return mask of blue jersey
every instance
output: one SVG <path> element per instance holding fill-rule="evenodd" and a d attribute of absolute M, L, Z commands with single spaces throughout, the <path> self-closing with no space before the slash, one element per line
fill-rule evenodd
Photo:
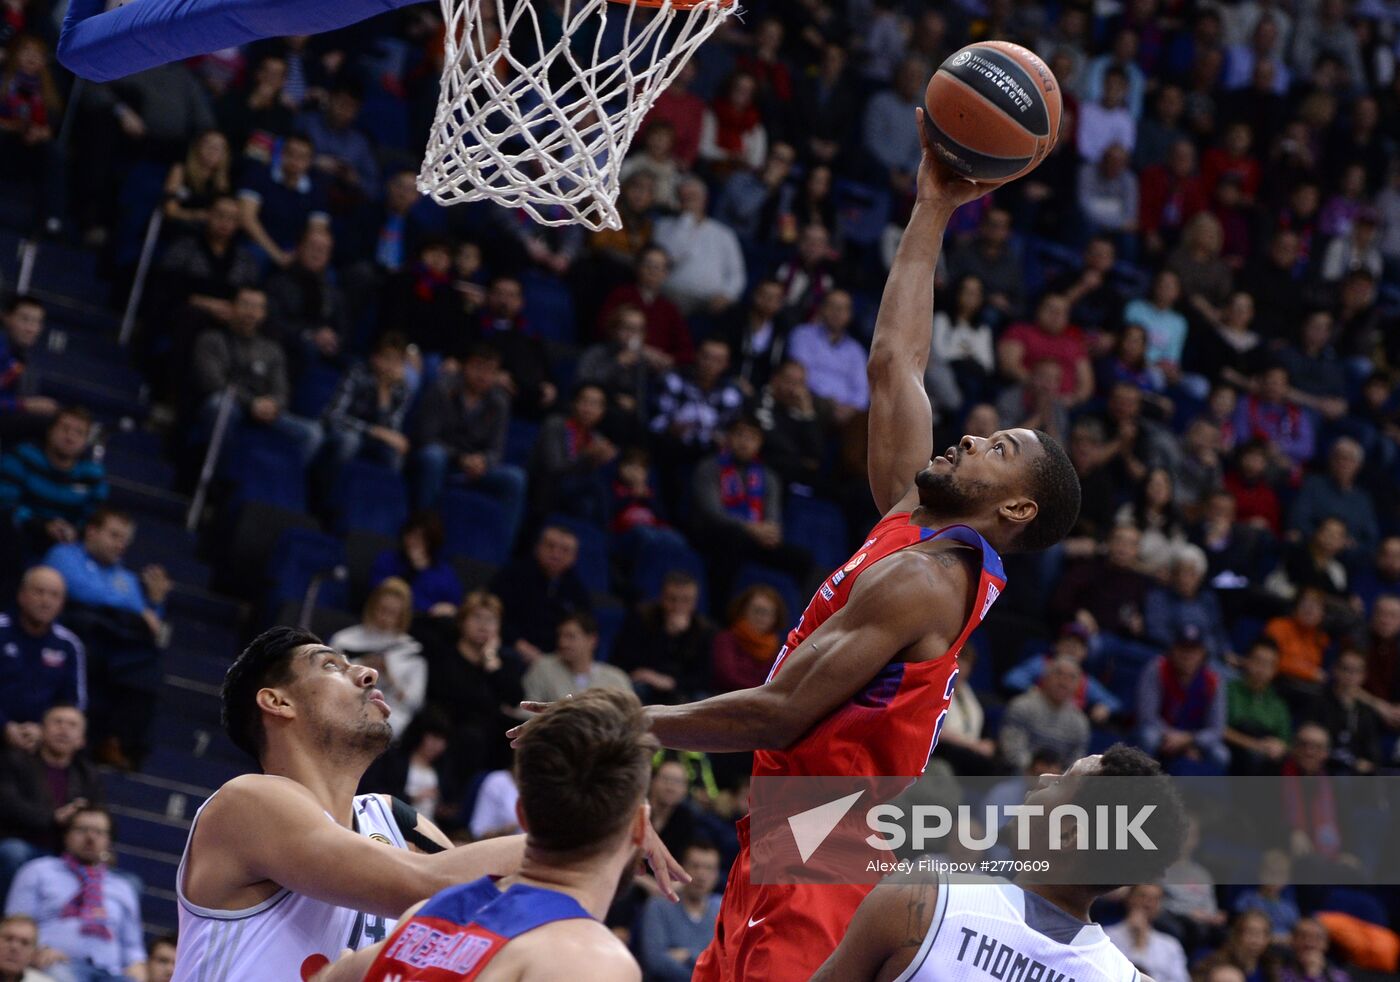
<path fill-rule="evenodd" d="M 48 707 L 58 703 L 71 703 L 85 709 L 87 700 L 84 647 L 78 637 L 59 624 L 53 624 L 43 635 L 33 636 L 20 626 L 17 613 L 0 613 L 0 725 L 10 722 L 38 722 Z"/>
<path fill-rule="evenodd" d="M 573 898 L 561 892 L 516 883 L 502 892 L 489 876 L 467 884 L 451 887 L 435 895 L 412 917 L 400 923 L 365 976 L 365 982 L 467 982 L 477 978 L 508 942 L 534 929 L 562 920 L 591 919 L 591 915 Z"/>

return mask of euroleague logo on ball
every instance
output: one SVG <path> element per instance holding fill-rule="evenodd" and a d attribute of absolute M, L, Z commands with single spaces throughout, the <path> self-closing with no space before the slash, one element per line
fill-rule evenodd
<path fill-rule="evenodd" d="M 972 59 L 972 52 L 964 50 L 953 57 L 951 64 L 955 66 L 959 66 L 967 64 Z"/>

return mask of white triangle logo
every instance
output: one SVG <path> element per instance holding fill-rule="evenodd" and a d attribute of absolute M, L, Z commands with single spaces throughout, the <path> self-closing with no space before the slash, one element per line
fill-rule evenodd
<path fill-rule="evenodd" d="M 864 792 L 862 790 L 792 816 L 788 820 L 803 863 L 806 863 Z"/>

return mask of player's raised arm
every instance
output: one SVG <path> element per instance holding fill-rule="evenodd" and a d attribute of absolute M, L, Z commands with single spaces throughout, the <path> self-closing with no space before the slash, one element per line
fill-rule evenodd
<path fill-rule="evenodd" d="M 938 884 L 934 881 L 891 881 L 878 885 L 861 904 L 839 946 L 812 977 L 811 982 L 882 982 L 896 977 L 906 969 L 920 950 L 937 906 Z"/>
<path fill-rule="evenodd" d="M 726 693 L 687 705 L 647 707 L 658 742 L 670 748 L 710 752 L 737 752 L 788 747 L 855 694 L 906 647 L 940 632 L 939 625 L 962 624 L 969 573 L 963 561 L 948 554 L 948 561 L 917 554 L 897 554 L 881 562 L 857 581 L 849 602 L 784 659 L 781 671 L 763 686 Z M 956 639 L 949 637 L 940 639 L 945 647 Z"/>
<path fill-rule="evenodd" d="M 912 495 L 914 476 L 927 465 L 933 452 L 932 411 L 923 384 L 932 341 L 933 278 L 948 220 L 957 207 L 986 193 L 991 187 L 955 177 L 937 162 L 928 143 L 921 109 L 915 110 L 923 144 L 923 158 L 918 175 L 916 203 L 897 250 L 881 299 L 867 370 L 872 395 L 868 420 L 868 477 L 875 502 L 881 514 L 913 507 L 916 499 Z"/>
<path fill-rule="evenodd" d="M 524 836 L 505 837 L 454 848 L 432 855 L 380 846 L 331 821 L 309 791 L 292 780 L 264 775 L 247 775 L 226 784 L 201 815 L 195 834 L 200 863 L 227 864 L 214 879 L 227 883 L 253 884 L 266 881 L 334 905 L 385 916 L 396 916 L 400 911 L 448 886 L 488 875 L 506 875 L 517 870 L 523 851 Z M 189 894 L 197 874 L 191 873 L 185 888 Z"/>

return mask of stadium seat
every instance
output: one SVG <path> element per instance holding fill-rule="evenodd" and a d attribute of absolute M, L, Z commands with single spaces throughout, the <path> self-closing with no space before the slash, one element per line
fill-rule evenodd
<path fill-rule="evenodd" d="M 451 556 L 447 558 L 456 573 L 465 593 L 481 590 L 487 590 L 498 569 L 496 565 L 466 556 Z"/>
<path fill-rule="evenodd" d="M 837 212 L 837 225 L 842 239 L 857 246 L 870 247 L 877 244 L 889 221 L 890 203 L 889 195 L 882 190 L 858 182 L 847 180 L 837 180 L 832 190 Z"/>
<path fill-rule="evenodd" d="M 343 534 L 350 530 L 364 530 L 395 537 L 408 516 L 409 509 L 407 493 L 401 475 L 386 467 L 365 461 L 353 460 L 343 466 L 333 487 L 336 499 L 337 531 Z"/>
<path fill-rule="evenodd" d="M 316 522 L 299 508 L 288 508 L 260 501 L 249 501 L 225 522 L 221 522 L 216 537 L 221 544 L 219 558 L 213 567 L 213 587 L 251 601 L 257 600 L 257 585 L 262 583 L 270 558 L 282 533 L 289 528 L 316 530 Z"/>
<path fill-rule="evenodd" d="M 503 458 L 506 463 L 522 467 L 529 467 L 535 444 L 541 428 L 540 424 L 514 418 L 509 421 Z"/>
<path fill-rule="evenodd" d="M 659 596 L 665 575 L 674 570 L 678 570 L 691 574 L 700 583 L 701 591 L 700 610 L 706 610 L 706 573 L 704 563 L 699 555 L 679 540 L 661 539 L 650 542 L 638 551 L 632 572 L 631 591 L 638 601 L 654 600 Z"/>
<path fill-rule="evenodd" d="M 353 626 L 359 622 L 359 616 L 346 610 L 331 608 L 324 606 L 315 606 L 312 611 L 308 629 L 323 639 L 328 639 L 342 629 Z M 297 624 L 301 614 L 302 602 L 298 600 L 290 600 L 283 603 L 276 616 L 275 623 L 292 625 Z"/>
<path fill-rule="evenodd" d="M 344 546 L 349 577 L 347 586 L 352 609 L 357 609 L 362 605 L 370 590 L 370 572 L 375 559 L 383 552 L 395 548 L 397 544 L 397 536 L 385 535 L 366 530 L 352 529 L 344 535 Z"/>
<path fill-rule="evenodd" d="M 319 360 L 312 360 L 297 377 L 289 409 L 292 413 L 308 419 L 319 419 L 334 395 L 342 376 L 341 372 Z"/>
<path fill-rule="evenodd" d="M 737 595 L 749 586 L 761 584 L 769 586 L 776 590 L 781 597 L 789 612 L 789 624 L 780 626 L 780 630 L 783 634 L 795 623 L 807 604 L 798 585 L 789 575 L 755 563 L 745 563 L 739 569 L 733 585 L 733 593 Z"/>
<path fill-rule="evenodd" d="M 787 498 L 783 514 L 784 538 L 788 541 L 801 544 L 810 551 L 818 569 L 824 572 L 835 570 L 850 558 L 847 524 L 839 507 L 823 499 L 791 494 Z"/>
<path fill-rule="evenodd" d="M 271 610 L 276 611 L 282 603 L 289 601 L 301 603 L 314 576 L 345 564 L 345 551 L 337 539 L 315 531 L 293 528 L 283 532 L 274 549 L 268 572 L 270 584 L 268 596 Z M 321 583 L 316 605 L 345 608 L 349 602 L 346 582 L 327 577 Z"/>
<path fill-rule="evenodd" d="M 575 517 L 553 512 L 546 520 L 547 524 L 560 526 L 573 532 L 579 541 L 579 554 L 575 569 L 589 590 L 605 594 L 610 592 L 608 536 L 597 526 Z"/>
<path fill-rule="evenodd" d="M 1334 887 L 1328 891 L 1323 902 L 1320 906 L 1320 910 L 1335 911 L 1348 914 L 1359 919 L 1386 927 L 1390 927 L 1390 919 L 1384 906 L 1374 894 L 1359 889 L 1342 887 Z"/>
<path fill-rule="evenodd" d="M 305 474 L 297 447 L 291 440 L 274 431 L 262 427 L 244 426 L 230 431 L 222 462 L 223 475 L 235 485 L 231 503 L 238 504 L 255 501 L 279 506 L 297 512 L 305 511 L 307 500 Z"/>
<path fill-rule="evenodd" d="M 593 615 L 598 624 L 599 636 L 596 658 L 600 661 L 609 661 L 613 647 L 626 616 L 627 608 L 615 598 L 595 592 L 593 596 Z"/>
<path fill-rule="evenodd" d="M 479 493 L 453 488 L 443 491 L 439 504 L 445 532 L 444 549 L 449 556 L 461 555 L 497 565 L 503 564 L 509 557 L 511 544 L 506 533 L 505 511 L 497 501 Z"/>
<path fill-rule="evenodd" d="M 575 315 L 572 296 L 569 290 L 559 278 L 533 270 L 528 270 L 521 277 L 524 294 L 524 318 L 528 326 L 536 335 L 545 340 L 573 344 L 576 339 Z"/>

